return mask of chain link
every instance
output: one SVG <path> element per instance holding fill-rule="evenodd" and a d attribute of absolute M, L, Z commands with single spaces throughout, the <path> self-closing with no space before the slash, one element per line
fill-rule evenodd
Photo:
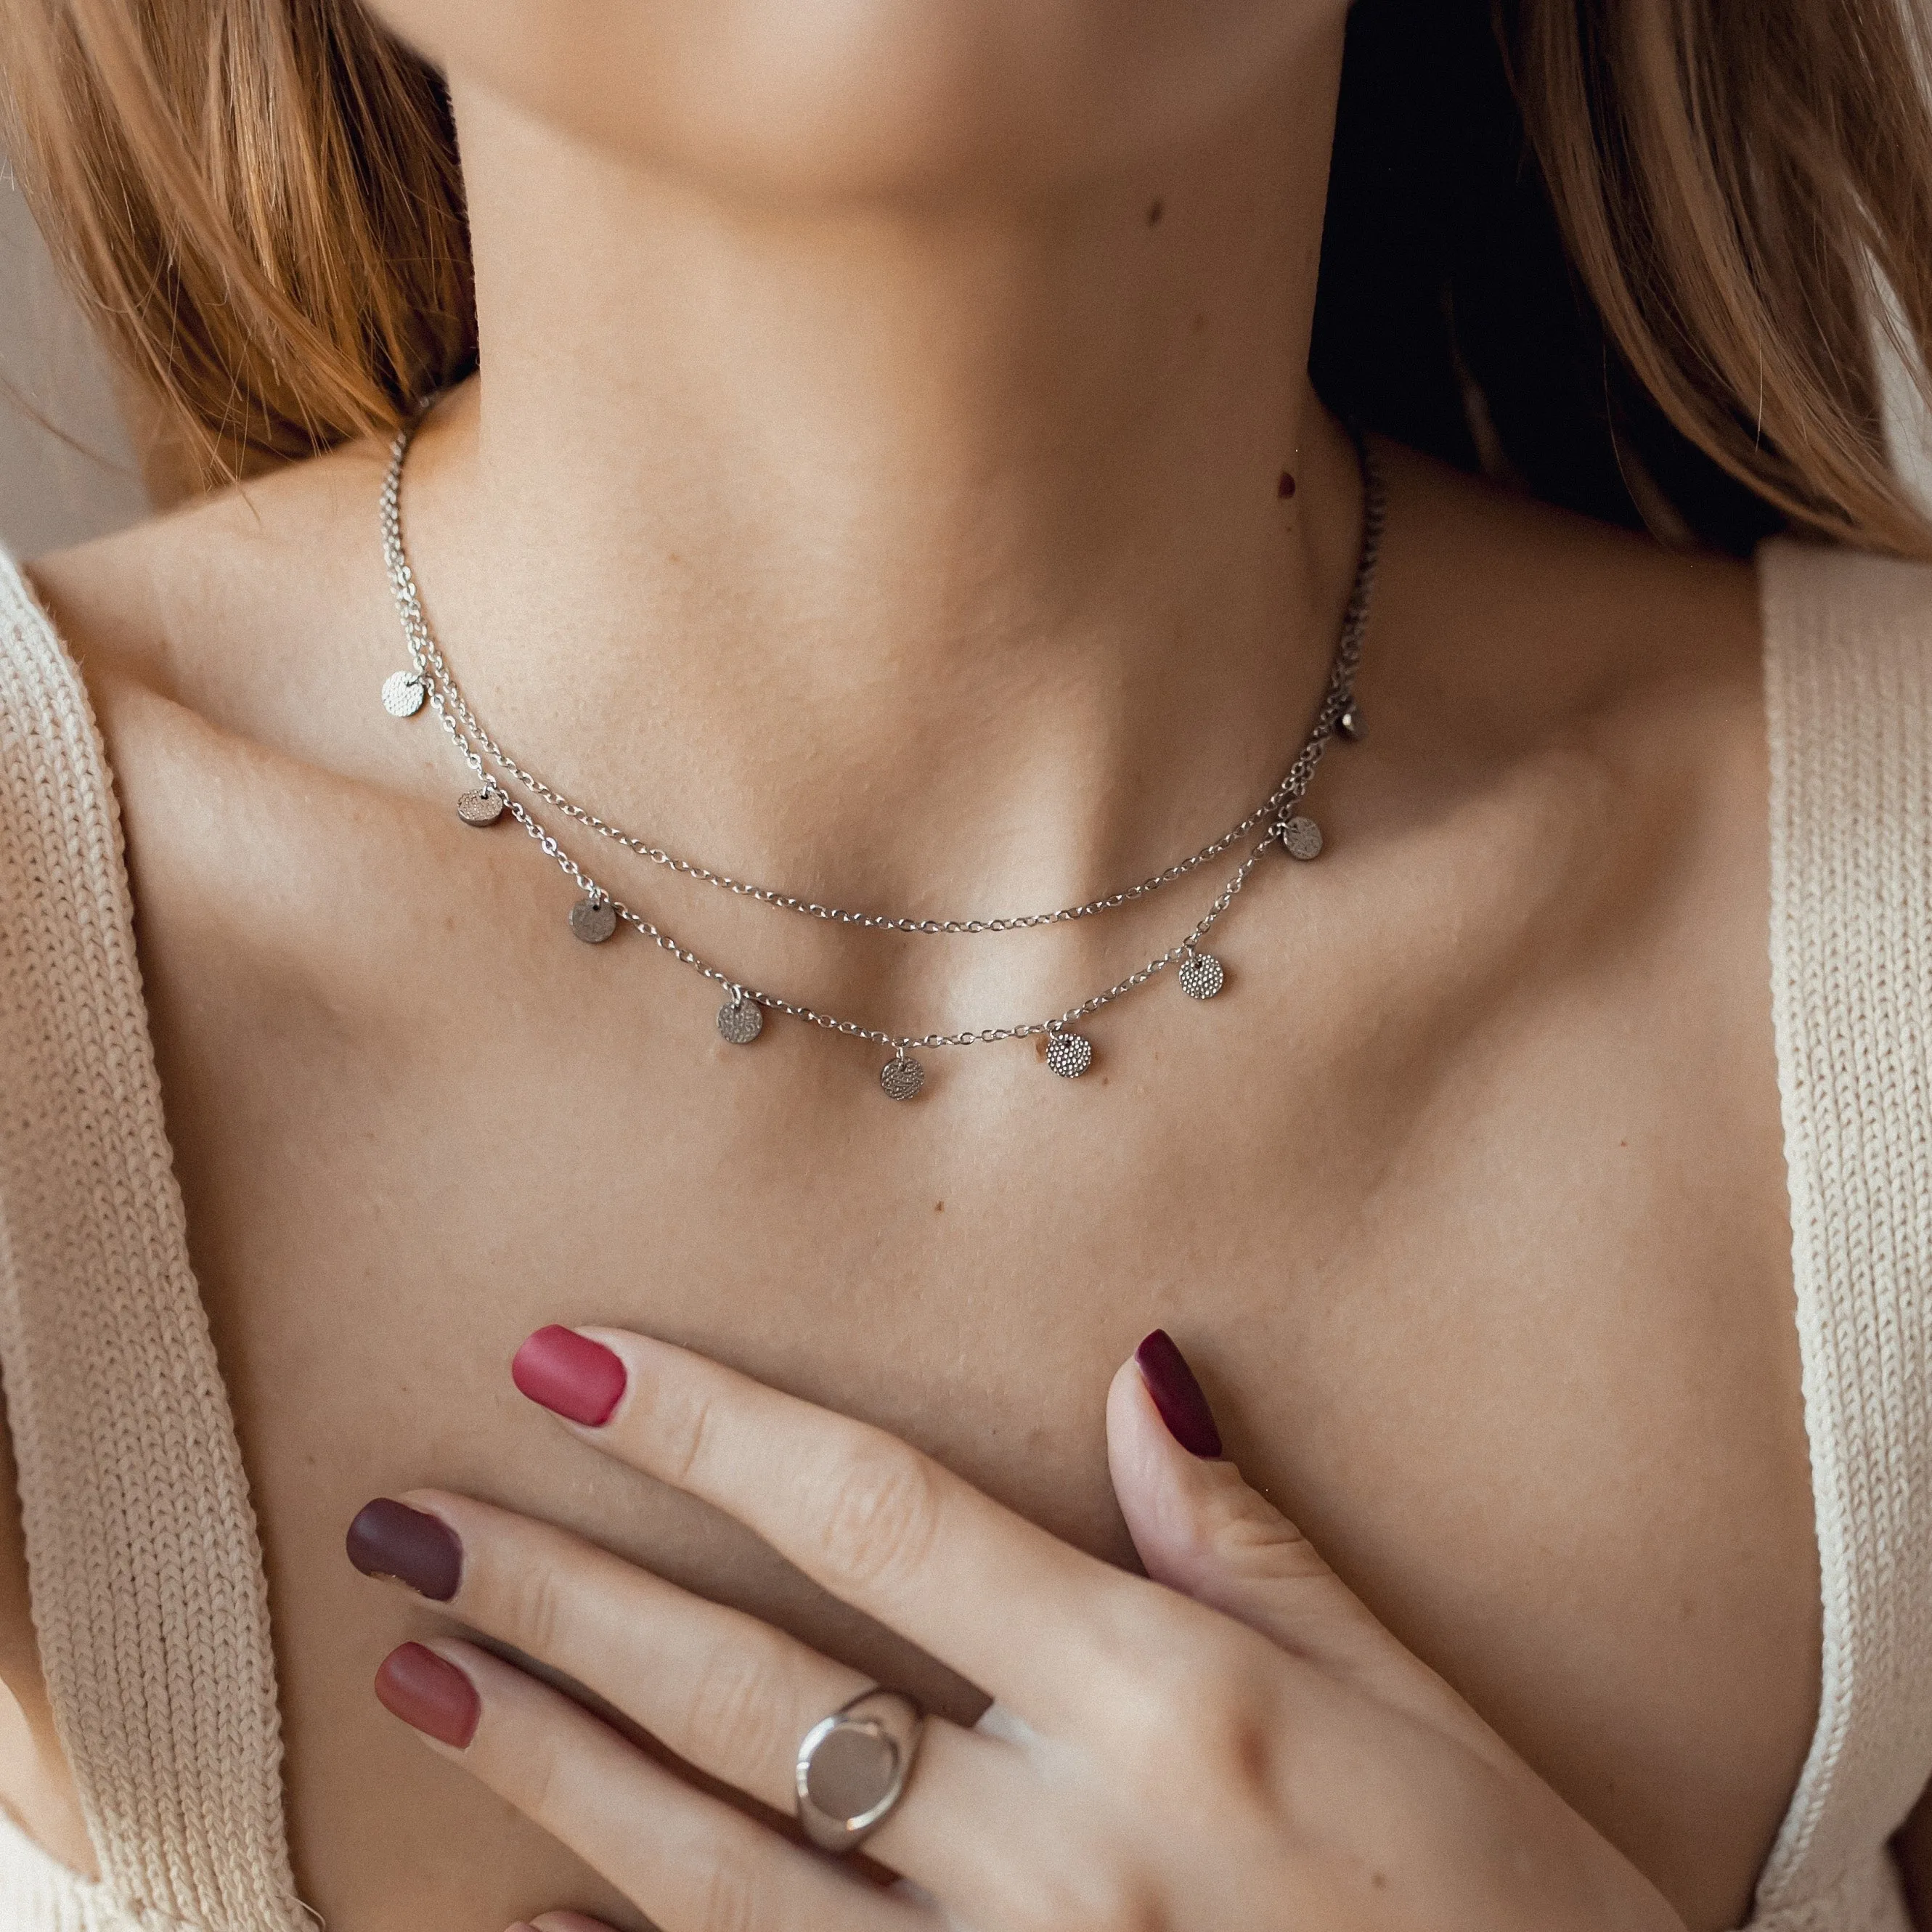
<path fill-rule="evenodd" d="M 1195 952 L 1237 897 L 1308 788 L 1352 696 L 1368 620 L 1385 517 L 1385 494 L 1378 467 L 1366 443 L 1357 442 L 1364 495 L 1358 564 L 1323 698 L 1311 730 L 1287 772 L 1269 796 L 1222 836 L 1138 884 L 1093 900 L 1044 912 L 988 918 L 915 920 L 859 913 L 740 880 L 626 832 L 575 803 L 524 766 L 490 734 L 469 704 L 429 628 L 404 542 L 400 496 L 405 458 L 427 410 L 404 425 L 394 440 L 380 503 L 385 565 L 415 673 L 438 720 L 467 766 L 541 848 L 584 892 L 667 954 L 742 1000 L 830 1032 L 907 1052 L 1050 1036 L 1131 992 Z M 1204 866 L 1264 825 L 1268 827 L 1184 940 L 1055 1018 L 952 1034 L 902 1035 L 831 1015 L 746 984 L 721 970 L 603 887 L 500 779 L 506 776 L 562 814 L 656 865 L 738 896 L 842 926 L 918 934 L 964 934 L 1018 931 L 1090 917 L 1145 898 Z"/>

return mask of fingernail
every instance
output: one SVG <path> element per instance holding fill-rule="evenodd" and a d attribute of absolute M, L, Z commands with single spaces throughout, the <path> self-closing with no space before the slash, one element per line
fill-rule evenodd
<path fill-rule="evenodd" d="M 514 1385 L 529 1399 L 572 1420 L 588 1426 L 600 1426 L 608 1420 L 624 1393 L 627 1378 L 624 1364 L 611 1350 L 562 1326 L 552 1325 L 538 1330 L 523 1343 L 512 1363 Z"/>
<path fill-rule="evenodd" d="M 415 1510 L 392 1499 L 380 1498 L 367 1504 L 351 1522 L 346 1536 L 346 1553 L 353 1567 L 367 1576 L 393 1579 L 426 1598 L 442 1602 L 454 1598 L 460 1581 L 463 1559 L 462 1544 L 454 1531 L 437 1517 Z"/>
<path fill-rule="evenodd" d="M 1190 1454 L 1204 1460 L 1220 1458 L 1223 1448 L 1210 1408 L 1194 1375 L 1177 1346 L 1164 1330 L 1156 1329 L 1136 1348 L 1135 1358 L 1154 1402 L 1170 1433 Z"/>
<path fill-rule="evenodd" d="M 409 1642 L 392 1652 L 378 1669 L 374 1684 L 376 1697 L 388 1711 L 412 1726 L 458 1750 L 466 1748 L 473 1736 L 480 1717 L 480 1700 L 474 1686 L 460 1669 L 419 1643 Z"/>

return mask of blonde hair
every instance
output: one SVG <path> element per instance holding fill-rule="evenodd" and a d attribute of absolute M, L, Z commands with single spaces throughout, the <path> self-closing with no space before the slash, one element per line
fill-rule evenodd
<path fill-rule="evenodd" d="M 1424 154 L 1398 88 L 1357 87 L 1354 139 L 1339 146 L 1322 301 L 1331 316 L 1373 314 L 1383 332 L 1317 323 L 1317 380 L 1365 422 L 1466 457 L 1435 398 L 1378 352 L 1393 305 L 1465 390 L 1475 359 L 1521 390 L 1496 411 L 1508 454 L 1511 423 L 1556 424 L 1567 455 L 1522 466 L 1540 493 L 1634 521 L 1634 500 L 1588 483 L 1594 437 L 1629 477 L 1621 435 L 1649 410 L 1684 447 L 1646 461 L 1693 531 L 1720 541 L 1757 527 L 1712 494 L 1731 487 L 1796 526 L 1854 544 L 1932 557 L 1932 530 L 1888 461 L 1874 346 L 1883 334 L 1922 393 L 1932 398 L 1932 148 L 1922 0 L 1358 0 L 1349 61 L 1396 64 L 1417 103 L 1446 86 L 1427 36 L 1509 80 L 1488 93 L 1489 152 L 1503 158 L 1462 213 L 1472 236 L 1505 203 L 1544 284 L 1537 300 L 1574 310 L 1577 363 L 1601 352 L 1606 406 L 1594 407 L 1589 368 L 1524 390 L 1537 301 L 1513 324 L 1493 300 L 1485 356 L 1466 353 L 1467 317 L 1484 307 L 1466 260 L 1441 286 L 1393 286 L 1367 211 L 1408 142 L 1417 194 L 1472 140 L 1468 118 L 1440 116 L 1440 151 Z M 0 0 L 6 143 L 20 181 L 67 273 L 120 360 L 219 468 L 236 472 L 392 428 L 413 403 L 473 364 L 476 328 L 461 178 L 446 101 L 436 76 L 350 0 Z M 1544 254 L 1521 214 L 1523 154 L 1540 167 L 1534 215 L 1562 239 Z"/>
<path fill-rule="evenodd" d="M 1932 528 L 1901 490 L 1888 455 L 1875 346 L 1880 336 L 1925 394 L 1932 328 L 1932 118 L 1925 93 L 1924 19 L 1917 0 L 1538 0 L 1523 8 L 1516 41 L 1526 118 L 1570 255 L 1618 349 L 1642 384 L 1684 436 L 1796 522 L 1836 538 L 1910 554 L 1932 555 Z"/>
<path fill-rule="evenodd" d="M 61 265 L 117 358 L 218 472 L 296 458 L 394 424 L 409 405 L 460 373 L 475 354 L 473 287 L 459 167 L 446 100 L 435 76 L 350 0 L 0 0 L 0 50 L 8 155 Z"/>

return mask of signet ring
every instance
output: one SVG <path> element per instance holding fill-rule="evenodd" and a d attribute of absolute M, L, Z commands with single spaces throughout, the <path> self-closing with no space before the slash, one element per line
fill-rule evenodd
<path fill-rule="evenodd" d="M 799 1747 L 795 1770 L 797 1814 L 812 1844 L 836 1854 L 853 1851 L 886 1821 L 902 1797 L 920 1744 L 926 1718 L 917 1703 L 902 1693 L 876 1686 L 858 1695 L 810 1730 Z"/>

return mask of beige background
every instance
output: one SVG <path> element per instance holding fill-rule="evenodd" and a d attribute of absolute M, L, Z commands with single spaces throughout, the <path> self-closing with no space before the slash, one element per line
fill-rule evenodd
<path fill-rule="evenodd" d="M 59 289 L 41 240 L 10 180 L 0 175 L 0 548 L 26 557 L 136 519 L 147 506 L 117 415 L 105 366 L 76 310 Z"/>

